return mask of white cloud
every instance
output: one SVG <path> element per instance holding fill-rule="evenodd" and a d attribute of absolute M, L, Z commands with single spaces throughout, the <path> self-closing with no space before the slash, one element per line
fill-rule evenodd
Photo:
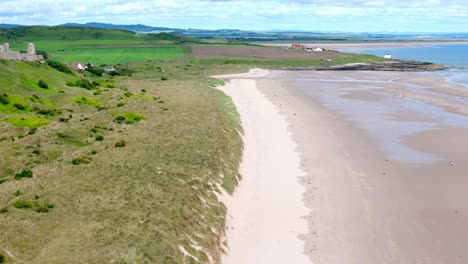
<path fill-rule="evenodd" d="M 291 0 L 287 1 L 273 0 L 248 1 L 242 0 L 203 0 L 199 1 L 179 0 L 142 0 L 138 1 L 116 0 L 87 1 L 69 0 L 2 0 L 0 14 L 1 22 L 6 23 L 35 24 L 57 24 L 69 22 L 85 22 L 94 21 L 114 23 L 140 23 L 158 26 L 193 27 L 203 28 L 240 27 L 247 29 L 287 28 L 295 28 L 302 25 L 321 24 L 338 28 L 348 27 L 352 25 L 359 25 L 359 30 L 365 30 L 365 24 L 373 28 L 380 26 L 382 30 L 399 27 L 403 29 L 408 29 L 407 21 L 425 21 L 427 29 L 432 29 L 431 24 L 452 21 L 452 28 L 456 26 L 460 28 L 468 24 L 468 8 L 464 0 L 449 0 L 445 1 L 433 0 L 398 0 L 394 1 L 382 0 Z M 418 26 L 423 31 L 424 24 Z M 399 22 L 396 25 L 390 21 Z M 457 23 L 453 26 L 454 19 Z M 335 21 L 330 25 L 329 21 Z"/>

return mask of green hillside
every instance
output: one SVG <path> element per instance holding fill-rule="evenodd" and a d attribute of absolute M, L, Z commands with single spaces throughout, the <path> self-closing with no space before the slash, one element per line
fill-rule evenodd
<path fill-rule="evenodd" d="M 135 33 L 131 31 L 116 29 L 102 29 L 86 27 L 67 27 L 55 26 L 51 27 L 37 26 L 28 26 L 26 27 L 21 27 L 6 29 L 1 29 L 0 38 L 1 41 L 19 42 L 32 41 L 40 41 L 45 40 L 49 41 L 56 40 L 90 40 L 99 39 L 112 40 L 119 39 L 117 40 L 128 39 L 126 40 L 138 39 Z"/>
<path fill-rule="evenodd" d="M 43 64 L 0 60 L 0 248 L 0 256 L 6 257 L 6 262 L 31 263 L 195 263 L 195 258 L 202 262 L 220 259 L 225 220 L 225 208 L 215 196 L 223 188 L 232 191 L 237 180 L 237 168 L 241 153 L 240 127 L 231 100 L 211 86 L 217 82 L 202 74 L 209 68 L 187 62 L 149 62 L 125 66 L 132 76 L 92 78 L 98 86 L 89 90 L 65 85 L 82 80 L 82 76 L 62 73 Z M 47 84 L 47 88 L 39 87 L 40 80 Z"/>

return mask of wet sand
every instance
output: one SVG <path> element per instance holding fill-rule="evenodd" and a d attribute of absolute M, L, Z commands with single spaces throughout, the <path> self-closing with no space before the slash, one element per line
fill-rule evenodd
<path fill-rule="evenodd" d="M 302 242 L 303 253 L 307 254 L 311 263 L 323 264 L 412 263 L 468 263 L 468 184 L 468 99 L 465 87 L 446 82 L 442 75 L 393 72 L 292 72 L 274 71 L 267 75 L 254 77 L 245 76 L 235 80 L 256 81 L 249 87 L 260 92 L 250 104 L 255 105 L 255 101 L 262 97 L 267 98 L 285 120 L 300 155 L 300 164 L 305 176 L 295 175 L 306 190 L 297 206 L 302 209 L 303 203 L 309 208 L 307 217 L 308 231 L 297 233 Z M 237 237 L 237 242 L 249 255 L 267 254 L 268 250 L 258 251 L 251 246 L 261 242 L 262 237 L 254 237 L 247 233 Z M 241 98 L 245 99 L 251 95 L 239 93 L 233 81 L 229 91 L 240 113 L 246 110 L 244 105 L 238 103 Z M 288 240 L 297 248 L 295 236 L 286 237 L 279 231 L 272 236 L 286 244 Z M 235 218 L 243 214 L 243 210 L 238 210 L 230 216 Z M 262 189 L 262 181 L 249 187 Z M 237 227 L 228 235 L 229 245 Z M 263 107 L 257 107 L 255 113 L 261 116 Z M 288 197 L 289 192 L 286 188 L 280 195 Z M 280 210 L 276 210 L 277 217 L 285 214 Z M 270 206 L 278 206 L 281 202 L 272 202 Z M 285 263 L 274 261 L 256 263 Z M 271 164 L 283 162 L 279 158 Z M 247 203 L 243 209 L 250 208 L 251 204 Z M 256 172 L 252 172 L 250 177 L 256 177 Z M 251 184 L 244 179 L 241 184 Z M 275 145 L 275 137 L 269 144 Z M 290 226 L 291 220 L 283 223 Z M 266 115 L 263 122 L 269 122 Z M 277 129 L 270 127 L 272 133 Z M 227 263 L 236 263 L 234 259 Z M 293 218 L 300 218 L 297 213 Z M 293 191 L 301 192 L 300 188 Z M 228 204 L 228 214 L 231 208 Z"/>

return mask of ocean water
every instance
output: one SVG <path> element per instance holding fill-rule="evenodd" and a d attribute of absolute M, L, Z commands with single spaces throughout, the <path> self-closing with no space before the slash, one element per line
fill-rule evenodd
<path fill-rule="evenodd" d="M 468 68 L 468 44 L 444 44 L 442 45 L 436 45 L 415 47 L 399 48 L 374 48 L 346 51 L 353 53 L 360 53 L 371 54 L 382 57 L 389 52 L 395 59 L 413 60 L 424 61 L 458 67 Z"/>
<path fill-rule="evenodd" d="M 415 47 L 397 48 L 374 48 L 354 50 L 348 50 L 344 52 L 367 54 L 371 54 L 382 57 L 389 52 L 394 59 L 413 60 L 436 63 L 454 67 L 455 68 L 445 71 L 437 72 L 441 77 L 445 77 L 448 81 L 461 84 L 468 88 L 468 44 L 439 44 L 437 45 Z"/>

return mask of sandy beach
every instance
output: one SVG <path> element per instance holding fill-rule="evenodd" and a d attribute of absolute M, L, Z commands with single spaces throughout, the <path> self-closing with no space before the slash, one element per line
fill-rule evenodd
<path fill-rule="evenodd" d="M 468 263 L 468 208 L 466 187 L 468 183 L 468 107 L 467 88 L 446 82 L 443 75 L 393 72 L 296 72 L 255 70 L 245 75 L 230 76 L 231 80 L 223 89 L 233 100 L 241 116 L 245 132 L 245 151 L 241 174 L 243 178 L 238 189 L 228 201 L 228 225 L 227 236 L 229 249 L 224 263 L 385 263 Z"/>
<path fill-rule="evenodd" d="M 233 99 L 240 115 L 244 131 L 244 153 L 240 172 L 242 179 L 232 198 L 224 201 L 228 207 L 227 234 L 229 251 L 222 262 L 228 264 L 247 263 L 310 263 L 308 257 L 304 254 L 303 242 L 298 236 L 307 234 L 307 221 L 303 218 L 309 213 L 306 207 L 302 202 L 302 195 L 305 189 L 299 182 L 300 177 L 305 177 L 305 172 L 300 169 L 300 158 L 291 134 L 288 130 L 286 120 L 273 105 L 257 88 L 255 79 L 238 79 L 242 78 L 259 78 L 268 74 L 265 70 L 255 69 L 247 74 L 220 76 L 232 80 L 221 89 Z"/>

